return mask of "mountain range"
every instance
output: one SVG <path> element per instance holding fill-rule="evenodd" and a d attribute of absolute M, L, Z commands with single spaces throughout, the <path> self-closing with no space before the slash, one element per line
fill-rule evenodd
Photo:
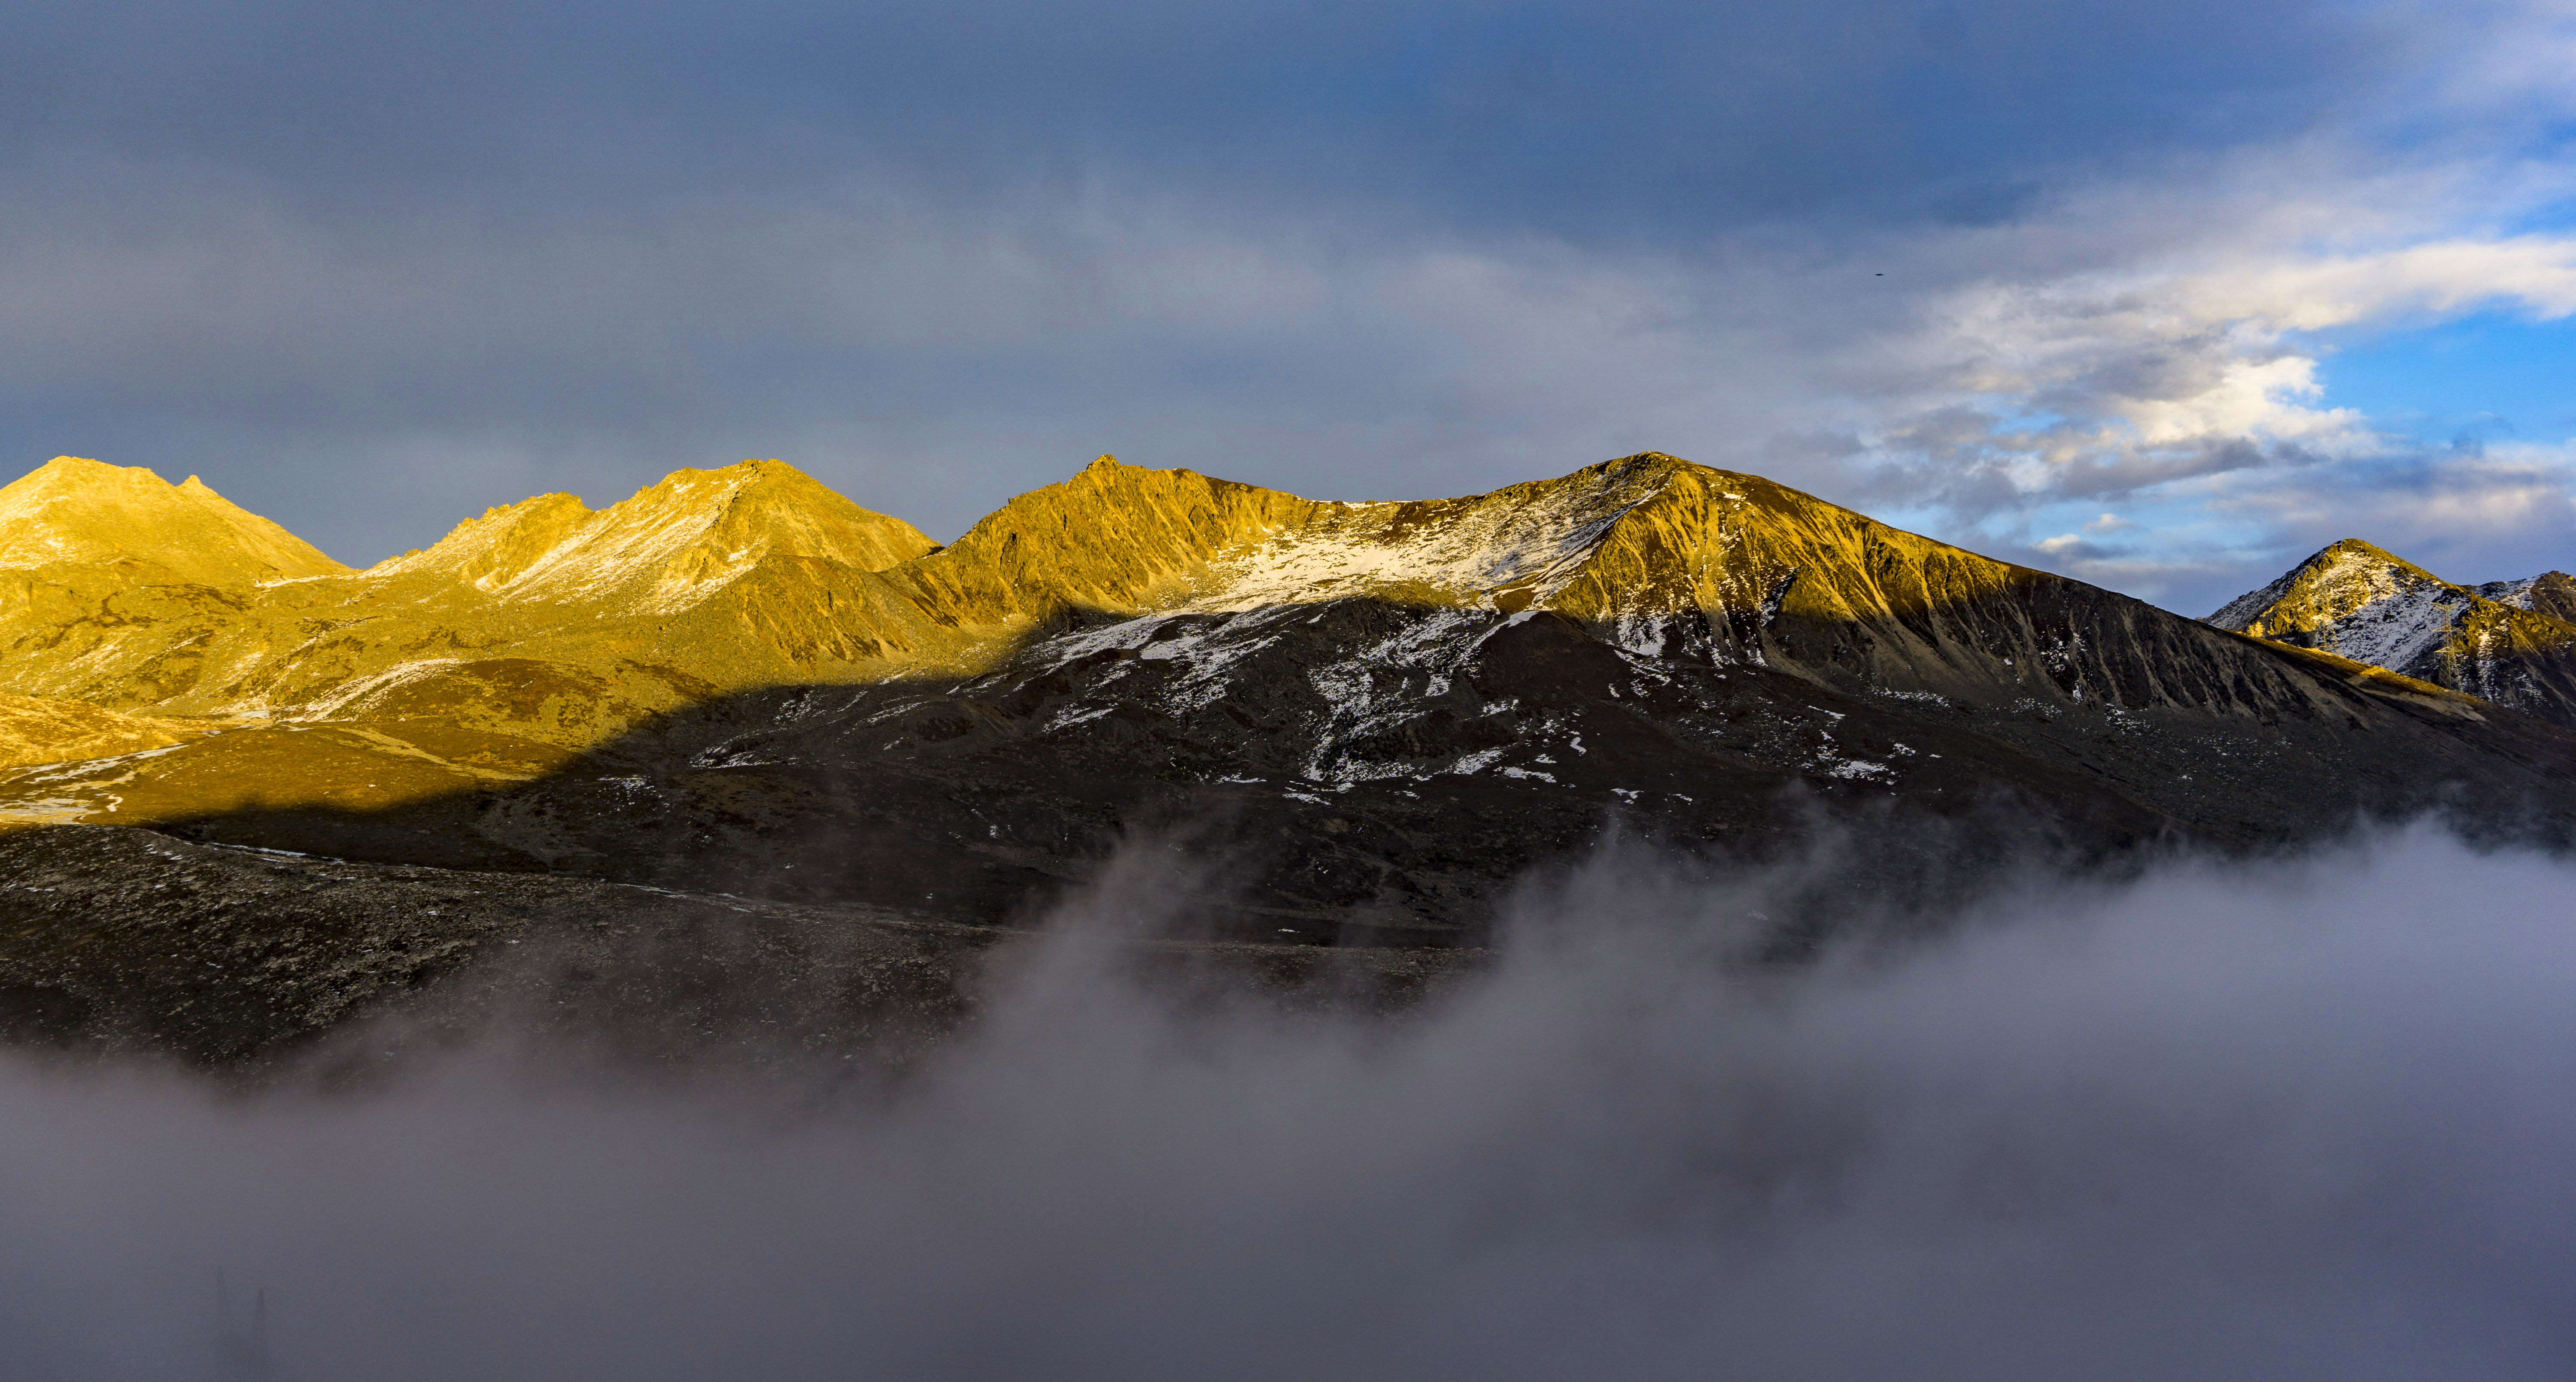
<path fill-rule="evenodd" d="M 1514 886 L 1624 839 L 1717 869 L 1828 852 L 1805 912 L 1772 923 L 1790 953 L 1858 911 L 1898 911 L 2036 857 L 2110 867 L 2170 848 L 2265 849 L 2380 817 L 2442 809 L 2470 828 L 2563 841 L 2576 826 L 2568 577 L 2465 590 L 2358 543 L 2342 543 L 2206 621 L 1904 532 L 1774 483 L 1649 452 L 1459 500 L 1341 504 L 1103 458 L 1067 481 L 1015 498 L 947 547 L 772 460 L 677 474 L 599 512 L 557 494 L 486 512 L 432 547 L 353 572 L 202 486 L 66 457 L 0 493 L 0 813 L 0 1019 L 242 1060 L 398 1001 L 532 936 L 592 952 L 560 973 L 597 976 L 600 917 L 679 917 L 703 955 L 711 928 L 773 928 L 757 965 L 858 964 L 833 993 L 953 993 L 928 975 L 1142 848 L 1195 876 L 1194 936 L 1268 973 L 1406 975 L 1477 943 Z"/>

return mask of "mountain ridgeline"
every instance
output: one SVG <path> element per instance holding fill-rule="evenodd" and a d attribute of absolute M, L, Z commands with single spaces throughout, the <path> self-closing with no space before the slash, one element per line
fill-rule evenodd
<path fill-rule="evenodd" d="M 1771 482 L 1648 453 L 1464 499 L 1340 504 L 1103 458 L 1065 482 L 1013 499 L 946 548 L 774 461 L 678 474 L 600 512 L 560 494 L 490 511 L 431 548 L 351 572 L 195 485 L 64 459 L 1 491 L 0 668 L 0 816 L 0 867 L 49 882 L 0 891 L 20 925 L 0 978 L 93 1025 L 235 1056 L 339 1021 L 544 921 L 550 887 L 596 915 L 604 887 L 725 900 L 789 927 L 1007 927 L 1140 842 L 1203 862 L 1205 934 L 1238 946 L 1399 950 L 1474 944 L 1516 879 L 1629 837 L 1721 867 L 1847 841 L 1802 935 L 1863 904 L 1892 908 L 2030 854 L 2110 862 L 2181 843 L 2259 849 L 2378 816 L 2440 808 L 2481 827 L 2563 841 L 2576 825 L 2576 751 L 2549 642 L 2564 576 L 2465 597 L 2489 658 L 2481 680 L 2343 636 L 2342 586 L 2284 579 L 2232 630 L 1902 532 Z M 313 986 L 309 1001 L 162 1004 L 134 977 L 212 946 Z M 195 882 L 157 900 L 149 936 L 119 938 L 113 882 L 127 869 L 176 869 Z M 339 910 L 319 914 L 293 877 L 330 869 Z"/>

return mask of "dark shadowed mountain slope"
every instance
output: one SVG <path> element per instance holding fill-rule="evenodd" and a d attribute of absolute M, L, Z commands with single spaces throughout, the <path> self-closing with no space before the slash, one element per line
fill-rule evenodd
<path fill-rule="evenodd" d="M 773 690 L 710 703 L 528 784 L 373 813 L 287 812 L 229 816 L 184 826 L 190 835 L 338 855 L 554 872 L 815 903 L 858 901 L 960 919 L 999 919 L 1086 876 L 1121 843 L 1149 842 L 1206 867 L 1225 896 L 1226 933 L 1354 943 L 1435 942 L 1473 934 L 1514 879 L 1535 865 L 1574 859 L 1613 833 L 1750 860 L 1841 836 L 1851 852 L 1834 884 L 1846 904 L 1874 898 L 1900 908 L 2022 858 L 2114 859 L 2165 841 L 2251 846 L 2339 829 L 2362 813 L 2400 814 L 2448 804 L 2506 826 L 2567 827 L 2573 747 L 2544 723 L 2352 666 L 2206 631 L 2178 631 L 2160 676 L 2212 693 L 2202 705 L 2150 697 L 2110 653 L 2033 678 L 2020 695 L 1980 704 L 1919 689 L 1839 688 L 1762 661 L 1719 661 L 1703 635 L 1675 636 L 1660 653 L 1623 648 L 1561 614 L 1431 609 L 1349 599 L 1224 614 L 1188 613 L 1086 623 L 1034 642 L 1007 666 L 972 678 Z M 2086 613 L 2085 644 L 2110 645 L 2135 613 L 2118 605 Z"/>
<path fill-rule="evenodd" d="M 2571 740 L 2534 719 L 2355 663 L 2232 635 L 2103 590 L 1932 543 L 1766 482 L 1647 455 L 1470 500 L 1414 505 L 1313 506 L 1213 482 L 1135 491 L 1138 512 L 1119 517 L 1126 468 L 1102 467 L 1014 506 L 1027 514 L 1093 506 L 1042 546 L 1006 522 L 891 576 L 916 582 L 920 608 L 996 611 L 1002 589 L 1021 603 L 989 624 L 1024 631 L 980 671 L 764 690 L 699 704 L 525 785 L 441 797 L 394 813 L 274 812 L 195 823 L 204 836 L 387 859 L 438 859 L 823 902 L 840 898 L 988 918 L 1086 874 L 1122 840 L 1164 838 L 1229 879 L 1235 929 L 1314 939 L 1429 938 L 1472 932 L 1516 875 L 1620 833 L 1753 856 L 1903 811 L 1915 824 L 1872 841 L 1848 875 L 1853 887 L 1896 895 L 1950 869 L 1974 874 L 2028 848 L 2100 857 L 2167 840 L 2255 845 L 2445 803 L 2508 824 L 2562 830 L 2569 818 Z M 1039 558 L 1083 569 L 1088 543 L 1162 554 L 1061 598 Z M 1023 545 L 1025 587 L 989 574 Z"/>

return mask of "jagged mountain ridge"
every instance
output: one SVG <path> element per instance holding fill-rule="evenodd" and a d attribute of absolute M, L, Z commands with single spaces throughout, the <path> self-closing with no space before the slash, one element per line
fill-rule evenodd
<path fill-rule="evenodd" d="M 2576 621 L 2576 581 L 2560 572 L 2473 588 L 2455 585 L 2359 539 L 2345 539 L 2322 550 L 2265 587 L 2240 597 L 2208 617 L 2214 626 L 2295 646 L 2328 652 L 2570 725 L 2576 725 Z"/>
<path fill-rule="evenodd" d="M 493 510 L 463 524 L 432 548 L 387 560 L 364 574 L 378 580 L 430 573 L 467 584 L 503 604 L 608 605 L 627 613 L 671 613 L 698 604 L 707 588 L 725 585 L 772 555 L 830 560 L 867 572 L 893 566 L 930 552 L 937 545 L 906 522 L 865 510 L 783 463 L 754 461 L 720 471 L 682 470 L 617 505 L 593 513 L 571 494 L 549 494 Z"/>
<path fill-rule="evenodd" d="M 1353 597 L 1460 610 L 1553 610 L 1641 650 L 1692 631 L 1719 658 L 1783 661 L 1824 682 L 1995 702 L 2055 661 L 2080 700 L 2087 680 L 2123 679 L 2130 701 L 2202 704 L 2224 690 L 2160 684 L 2188 668 L 2102 663 L 2076 628 L 1973 615 L 2068 583 L 1916 537 L 1762 480 L 1647 454 L 1467 499 L 1344 505 L 1102 459 L 1073 479 L 1014 499 L 944 550 L 901 522 L 865 511 L 775 461 L 677 475 L 595 515 L 569 496 L 543 496 L 472 519 L 439 544 L 360 571 L 227 586 L 132 580 L 102 593 L 55 585 L 27 597 L 0 619 L 14 692 L 138 712 L 305 724 L 421 724 L 577 750 L 716 694 L 767 685 L 974 674 L 1061 616 L 1245 609 Z"/>
<path fill-rule="evenodd" d="M 780 467 L 685 473 L 600 516 L 553 498 L 493 511 L 437 546 L 347 578 L 280 583 L 283 606 L 308 619 L 335 590 L 411 602 L 352 622 L 404 628 L 551 613 L 497 657 L 431 656 L 368 671 L 336 624 L 269 673 L 318 687 L 291 721 L 234 728 L 136 763 L 72 764 L 21 773 L 20 795 L 54 819 L 92 821 L 304 806 L 348 812 L 553 783 L 645 778 L 803 765 L 844 781 L 913 757 L 934 784 L 958 753 L 1080 759 L 1093 738 L 1145 734 L 1090 770 L 1113 790 L 1146 795 L 1134 762 L 1195 791 L 1254 763 L 1287 794 L 1466 777 L 1552 785 L 1624 678 L 1674 691 L 1647 736 L 1707 775 L 1758 797 L 1799 783 L 1836 793 L 1975 793 L 1977 782 L 1929 765 L 1965 762 L 2135 836 L 2167 829 L 2255 839 L 2306 809 L 2233 769 L 2100 763 L 2048 727 L 2067 715 L 2128 741 L 2160 714 L 2234 734 L 2289 724 L 2418 738 L 2427 724 L 2494 741 L 2500 732 L 2479 703 L 2416 682 L 2228 636 L 2095 587 L 1937 544 L 1769 482 L 1648 453 L 1465 499 L 1344 505 L 1102 459 L 1068 481 L 1014 499 L 951 546 L 865 572 L 807 540 L 751 559 L 758 535 L 738 523 L 718 545 L 655 536 L 715 533 L 740 494 L 785 491 L 754 513 L 847 503 Z M 712 570 L 682 614 L 716 608 L 741 617 L 680 664 L 655 670 L 646 739 L 603 734 L 643 723 L 631 686 L 562 651 L 673 605 L 674 581 Z M 632 822 L 701 804 L 626 785 L 580 809 L 613 826 L 557 849 L 504 820 L 454 826 L 459 855 L 521 868 L 615 859 Z M 1536 717 L 1464 686 L 1520 675 L 1490 664 L 1494 649 L 1543 646 L 1564 631 L 1553 656 L 1596 665 L 1601 688 Z M 1917 720 L 1916 739 L 1981 722 L 1977 747 L 1853 756 L 1813 701 L 1828 693 Z M 718 678 L 739 648 L 802 641 L 857 651 L 811 675 Z M 1672 778 L 1668 766 L 1561 794 L 1574 813 L 1543 812 L 1560 847 L 1604 808 Z M 730 839 L 655 848 L 712 876 L 767 846 Z M 788 834 L 827 829 L 779 779 L 753 792 Z M 917 778 L 870 792 L 940 821 L 948 793 Z M 2453 745 L 2415 745 L 2426 781 L 2482 772 Z M 1358 649 L 1284 633 L 1302 612 L 1366 640 Z M 2325 796 L 2340 809 L 2409 799 L 2394 780 Z M 838 714 L 817 716 L 817 690 L 861 687 Z M 602 777 L 583 778 L 564 749 L 599 749 Z M 1762 806 L 1708 828 L 1750 829 Z M 853 747 L 883 724 L 893 738 L 863 752 Z M 2280 757 L 2248 746 L 2237 764 Z"/>

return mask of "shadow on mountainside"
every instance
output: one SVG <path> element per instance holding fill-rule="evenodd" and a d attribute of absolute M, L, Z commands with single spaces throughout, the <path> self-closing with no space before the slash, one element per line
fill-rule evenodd
<path fill-rule="evenodd" d="M 1939 611 L 1895 630 L 1766 615 L 1746 630 L 1681 618 L 1648 632 L 1589 627 L 1560 616 L 1352 599 L 1224 613 L 1059 614 L 986 674 L 747 691 L 657 719 L 531 779 L 364 811 L 302 807 L 210 813 L 144 830 L 60 825 L 0 835 L 0 1022 L 14 1035 L 177 1051 L 218 1065 L 256 1062 L 365 1013 L 409 1013 L 415 1031 L 467 1031 L 503 1009 L 634 1054 L 740 1039 L 746 1050 L 826 1050 L 857 1040 L 914 1049 L 963 1021 L 985 952 L 1075 895 L 1128 938 L 1210 957 L 1267 991 L 1398 1001 L 1466 962 L 1518 882 L 1624 842 L 1708 875 L 1794 863 L 1764 917 L 1774 957 L 1797 957 L 1835 928 L 1935 918 L 2016 867 L 2122 872 L 2179 847 L 2255 852 L 2341 831 L 2361 819 L 2443 811 L 2470 833 L 2564 845 L 2576 816 L 2576 739 L 2544 723 L 2333 660 L 2208 629 L 2098 591 L 2096 605 L 2040 608 L 2040 598 Z"/>
<path fill-rule="evenodd" d="M 858 685 L 783 686 L 719 698 L 646 724 L 534 780 L 369 811 L 294 809 L 238 812 L 170 824 L 178 837 L 380 862 L 546 873 L 808 904 L 857 903 L 964 922 L 1007 922 L 1079 883 L 1120 847 L 1150 840 L 1211 880 L 1210 935 L 1312 944 L 1472 944 L 1499 897 L 1524 873 L 1622 836 L 1727 861 L 1773 859 L 1835 831 L 1863 841 L 1832 888 L 1858 897 L 1923 895 L 2033 853 L 2097 863 L 2164 842 L 2255 848 L 2343 828 L 2357 818 L 2450 809 L 2472 827 L 2563 839 L 2576 812 L 2576 738 L 2540 722 L 2313 656 L 2125 610 L 2033 611 L 2027 598 L 1952 624 L 2090 625 L 2097 647 L 2055 658 L 1986 656 L 1949 629 L 1924 642 L 1954 657 L 1893 687 L 1876 639 L 1858 625 L 1777 619 L 1737 644 L 1767 650 L 1764 660 L 1721 660 L 1728 630 L 1664 628 L 1648 654 L 1555 614 L 1464 610 L 1366 599 L 1141 618 L 1073 609 L 1031 632 L 991 673 Z"/>

